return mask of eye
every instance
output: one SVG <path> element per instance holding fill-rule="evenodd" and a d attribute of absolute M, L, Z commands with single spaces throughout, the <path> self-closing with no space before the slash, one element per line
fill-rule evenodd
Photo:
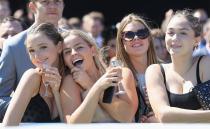
<path fill-rule="evenodd" d="M 56 3 L 58 3 L 62 2 L 62 0 L 55 0 Z"/>
<path fill-rule="evenodd" d="M 180 34 L 184 35 L 188 35 L 187 34 L 186 32 L 180 32 Z"/>
<path fill-rule="evenodd" d="M 41 46 L 40 49 L 44 50 L 45 48 L 46 50 L 47 46 Z"/>
<path fill-rule="evenodd" d="M 40 3 L 45 4 L 49 3 L 48 2 L 47 0 L 41 0 Z"/>
<path fill-rule="evenodd" d="M 1 36 L 4 38 L 7 39 L 9 35 L 7 33 Z"/>
<path fill-rule="evenodd" d="M 167 31 L 166 34 L 172 36 L 174 35 L 174 32 L 170 31 Z"/>
<path fill-rule="evenodd" d="M 65 55 L 72 53 L 71 52 L 70 48 L 69 50 L 64 50 L 63 53 Z"/>
<path fill-rule="evenodd" d="M 31 53 L 35 52 L 35 50 L 33 49 L 29 49 L 28 52 Z"/>
<path fill-rule="evenodd" d="M 84 46 L 79 46 L 75 49 L 77 50 L 81 50 L 83 47 Z"/>

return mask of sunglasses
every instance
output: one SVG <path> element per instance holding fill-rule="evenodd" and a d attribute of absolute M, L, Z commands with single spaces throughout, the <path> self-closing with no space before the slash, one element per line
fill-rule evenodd
<path fill-rule="evenodd" d="M 122 39 L 125 41 L 133 41 L 133 40 L 135 37 L 136 35 L 138 39 L 146 39 L 150 34 L 149 30 L 146 28 L 142 29 L 140 29 L 135 32 L 131 31 L 128 31 L 122 32 Z"/>

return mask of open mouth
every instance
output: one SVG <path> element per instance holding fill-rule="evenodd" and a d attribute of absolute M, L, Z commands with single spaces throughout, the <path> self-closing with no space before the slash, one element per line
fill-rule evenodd
<path fill-rule="evenodd" d="M 76 67 L 80 67 L 82 65 L 83 61 L 82 59 L 78 59 L 74 61 L 73 60 L 73 65 Z"/>
<path fill-rule="evenodd" d="M 132 47 L 139 47 L 143 46 L 143 44 L 135 43 L 137 44 L 133 44 Z"/>

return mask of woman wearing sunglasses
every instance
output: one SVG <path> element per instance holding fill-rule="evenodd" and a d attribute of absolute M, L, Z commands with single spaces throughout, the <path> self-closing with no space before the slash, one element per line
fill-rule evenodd
<path fill-rule="evenodd" d="M 127 67 L 131 69 L 131 70 L 135 76 L 136 86 L 137 91 L 139 100 L 139 109 L 136 114 L 135 121 L 138 122 L 154 122 L 156 121 L 154 117 L 149 117 L 154 115 L 153 114 L 149 108 L 148 106 L 149 104 L 146 93 L 145 84 L 145 79 L 144 75 L 147 67 L 151 64 L 157 63 L 158 62 L 153 45 L 152 39 L 149 28 L 145 21 L 137 15 L 133 14 L 129 14 L 128 16 L 124 17 L 120 23 L 117 34 L 116 52 L 117 58 L 121 60 L 124 64 L 126 68 Z"/>
<path fill-rule="evenodd" d="M 182 122 L 186 123 L 191 122 L 210 122 L 210 110 L 202 110 L 199 100 L 192 90 L 198 84 L 203 85 L 202 83 L 208 83 L 208 80 L 210 80 L 210 73 L 209 69 L 210 63 L 210 59 L 208 56 L 194 57 L 192 55 L 193 51 L 197 44 L 200 39 L 201 30 L 201 26 L 197 18 L 193 17 L 193 15 L 187 10 L 185 10 L 176 12 L 169 22 L 167 27 L 165 40 L 166 42 L 166 47 L 170 54 L 173 63 L 165 64 L 155 64 L 150 66 L 146 71 L 146 82 L 148 90 L 148 94 L 150 102 L 155 114 L 161 122 Z M 206 96 L 202 98 L 206 98 L 209 93 L 208 92 Z M 200 92 L 201 94 L 204 92 Z"/>

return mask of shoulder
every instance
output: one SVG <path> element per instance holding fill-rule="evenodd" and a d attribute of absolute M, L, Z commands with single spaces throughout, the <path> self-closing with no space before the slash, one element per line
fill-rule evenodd
<path fill-rule="evenodd" d="M 164 78 L 164 76 L 161 70 L 161 65 L 159 64 L 153 64 L 151 65 L 146 69 L 145 76 L 146 81 L 155 80 L 156 81 L 165 79 Z M 169 64 L 167 64 L 162 64 L 163 70 L 165 71 L 168 69 L 164 68 L 168 66 L 165 66 Z"/>
<path fill-rule="evenodd" d="M 151 65 L 147 67 L 146 72 L 147 73 L 154 73 L 160 71 L 160 67 L 161 69 L 160 64 L 151 64 Z M 165 64 L 162 64 L 163 68 Z"/>
<path fill-rule="evenodd" d="M 203 75 L 201 76 L 202 80 L 202 81 L 206 81 L 210 80 L 210 70 L 208 70 L 210 65 L 210 56 L 203 56 L 202 60 L 201 58 L 199 69 L 200 69 L 200 75 Z"/>
<path fill-rule="evenodd" d="M 200 62 L 200 65 L 205 66 L 209 66 L 210 64 L 210 56 L 206 55 L 204 56 L 203 56 Z"/>
<path fill-rule="evenodd" d="M 24 72 L 23 76 L 22 76 L 20 81 L 19 82 L 18 86 L 16 86 L 27 91 L 30 91 L 31 90 L 35 93 L 37 93 L 40 85 L 41 79 L 41 72 L 40 74 L 37 68 L 35 69 L 31 68 Z"/>
<path fill-rule="evenodd" d="M 35 68 L 32 68 L 28 69 L 28 70 L 24 72 L 23 76 L 24 76 L 36 79 L 37 78 L 41 78 L 41 74 L 40 74 L 38 69 L 37 68 L 33 69 Z"/>
<path fill-rule="evenodd" d="M 123 67 L 122 70 L 122 74 L 123 76 L 127 76 L 130 77 L 131 76 L 132 78 L 133 74 L 132 71 L 128 68 L 127 67 Z"/>

